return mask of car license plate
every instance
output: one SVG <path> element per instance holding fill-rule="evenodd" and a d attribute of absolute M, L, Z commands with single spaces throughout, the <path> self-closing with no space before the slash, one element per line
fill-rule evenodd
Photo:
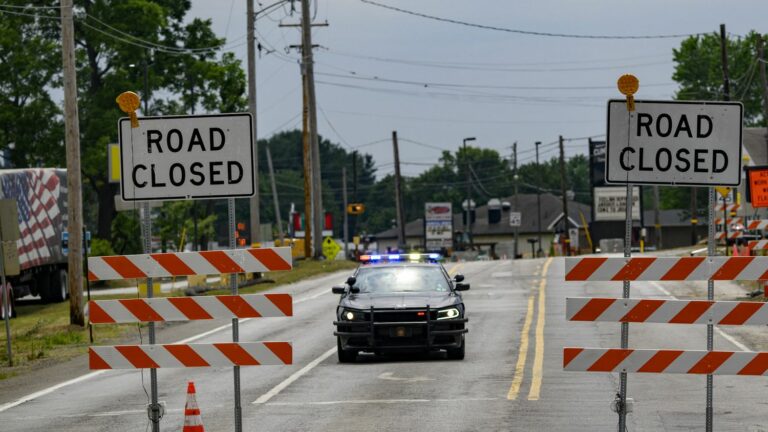
<path fill-rule="evenodd" d="M 390 336 L 393 337 L 410 337 L 411 335 L 411 329 L 404 327 L 400 326 L 402 327 L 395 327 L 391 329 L 390 330 Z"/>

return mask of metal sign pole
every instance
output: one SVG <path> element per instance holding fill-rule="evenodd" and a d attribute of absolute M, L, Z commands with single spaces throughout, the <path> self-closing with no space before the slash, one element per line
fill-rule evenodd
<path fill-rule="evenodd" d="M 631 258 L 632 210 L 633 200 L 633 187 L 631 183 L 626 184 L 626 201 L 625 208 L 626 212 L 625 227 L 624 250 L 624 258 Z M 627 411 L 626 407 L 627 393 L 627 372 L 620 372 L 620 379 L 619 400 L 617 406 L 617 410 L 619 417 L 618 432 L 626 432 L 626 417 Z M 626 321 L 621 324 L 621 349 L 628 349 L 629 325 Z M 623 283 L 623 298 L 626 299 L 630 297 L 630 282 L 626 280 Z"/>
<path fill-rule="evenodd" d="M 240 366 L 233 366 L 234 386 L 234 396 L 235 432 L 242 432 L 242 410 L 241 405 Z M 230 249 L 236 249 L 236 244 L 235 231 L 236 227 L 235 214 L 235 201 L 233 197 L 228 199 L 228 214 L 229 246 Z M 233 272 L 230 276 L 230 285 L 232 295 L 238 295 L 238 274 Z M 232 336 L 233 342 L 239 342 L 239 323 L 238 318 L 232 318 Z M 255 228 L 260 230 L 260 227 Z"/>
<path fill-rule="evenodd" d="M 715 239 L 715 225 L 714 221 L 715 217 L 715 208 L 716 199 L 714 187 L 710 187 L 708 191 L 708 257 L 716 256 Z M 713 428 L 713 376 L 709 373 L 706 378 L 706 432 L 712 432 Z M 707 325 L 707 351 L 713 351 L 713 337 L 714 327 L 711 323 Z M 707 282 L 707 298 L 711 303 L 714 299 L 714 281 L 710 278 Z M 727 210 L 725 216 L 727 219 Z M 727 248 L 727 240 L 726 242 L 726 250 Z"/>
<path fill-rule="evenodd" d="M 2 236 L 0 233 L 0 282 L 2 285 L 0 288 L 0 295 L 2 295 L 2 307 L 4 317 L 6 337 L 6 345 L 9 367 L 13 367 L 13 363 L 10 328 L 10 322 L 11 306 L 10 308 L 11 299 L 10 290 L 7 289 L 6 280 L 6 273 L 4 264 L 5 256 L 5 244 L 2 240 Z"/>
<path fill-rule="evenodd" d="M 150 371 L 151 402 L 149 406 L 149 416 L 152 426 L 152 432 L 159 432 L 161 415 L 158 399 L 157 370 L 153 367 Z M 142 220 L 144 247 L 144 253 L 151 253 L 151 239 L 152 227 L 150 213 L 150 205 L 148 201 L 144 201 L 141 205 L 140 215 Z M 155 344 L 155 322 L 149 322 L 149 345 Z M 153 298 L 153 282 L 152 278 L 146 278 L 147 292 L 147 298 Z"/>

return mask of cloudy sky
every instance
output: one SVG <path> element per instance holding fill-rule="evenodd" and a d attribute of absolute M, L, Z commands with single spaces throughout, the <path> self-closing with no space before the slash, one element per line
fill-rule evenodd
<path fill-rule="evenodd" d="M 321 46 L 315 51 L 319 130 L 322 135 L 344 146 L 373 154 L 381 176 L 393 171 L 390 139 L 393 129 L 399 132 L 403 175 L 416 175 L 438 159 L 439 148 L 455 150 L 465 137 L 477 137 L 476 145 L 496 149 L 506 157 L 517 141 L 521 164 L 534 158 L 534 141 L 554 142 L 560 134 L 570 139 L 605 134 L 605 100 L 619 96 L 614 86 L 618 76 L 629 71 L 640 78 L 639 99 L 670 99 L 676 87 L 671 78 L 673 68 L 672 51 L 683 38 L 640 39 L 636 40 L 537 36 L 483 29 L 426 19 L 367 4 L 359 0 L 313 0 L 314 23 L 328 22 L 329 27 L 314 27 L 313 42 Z M 578 35 L 662 35 L 716 32 L 724 22 L 729 33 L 741 35 L 753 29 L 768 33 L 768 3 L 764 0 L 663 0 L 552 0 L 518 1 L 375 0 L 383 4 L 450 19 L 503 28 Z M 299 2 L 293 15 L 288 4 L 257 20 L 257 36 L 264 49 L 257 61 L 258 133 L 261 139 L 281 130 L 300 127 L 301 97 L 298 52 L 286 50 L 300 41 L 299 29 L 279 27 L 278 22 L 298 23 Z M 246 0 L 193 0 L 191 16 L 212 19 L 214 30 L 229 41 L 225 49 L 233 51 L 246 65 Z M 569 141 L 567 154 L 586 153 L 586 140 Z M 556 145 L 542 151 L 543 159 L 556 155 Z M 257 9 L 274 2 L 266 0 Z"/>

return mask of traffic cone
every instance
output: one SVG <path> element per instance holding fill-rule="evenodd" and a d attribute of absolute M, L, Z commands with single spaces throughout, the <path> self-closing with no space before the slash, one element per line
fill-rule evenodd
<path fill-rule="evenodd" d="M 196 400 L 196 393 L 194 383 L 195 382 L 189 381 L 188 384 L 186 405 L 185 403 L 184 425 L 182 431 L 183 432 L 204 432 L 204 427 L 201 419 L 200 410 Z"/>
<path fill-rule="evenodd" d="M 737 257 L 739 256 L 738 248 L 737 247 L 735 243 L 734 243 L 732 247 L 732 256 Z"/>

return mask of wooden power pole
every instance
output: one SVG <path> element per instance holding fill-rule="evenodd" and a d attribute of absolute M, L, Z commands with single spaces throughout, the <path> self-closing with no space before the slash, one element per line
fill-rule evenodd
<path fill-rule="evenodd" d="M 67 230 L 69 234 L 68 274 L 67 280 L 70 298 L 70 323 L 84 326 L 85 322 L 83 310 L 83 237 L 81 171 L 80 159 L 79 122 L 77 102 L 77 81 L 76 76 L 73 13 L 73 0 L 62 0 L 60 9 L 61 17 L 64 90 L 64 108 L 68 201 L 68 217 Z"/>
<path fill-rule="evenodd" d="M 392 131 L 392 140 L 394 157 L 395 179 L 395 194 L 396 214 L 398 241 L 398 248 L 405 250 L 404 249 L 406 245 L 404 212 L 402 188 L 402 181 L 400 169 L 399 152 L 398 148 L 397 131 Z"/>
<path fill-rule="evenodd" d="M 306 80 L 305 84 L 306 88 L 309 120 L 309 133 L 311 158 L 312 216 L 312 222 L 315 233 L 314 244 L 314 255 L 319 258 L 322 254 L 322 247 L 323 213 L 320 153 L 318 135 L 316 102 L 311 30 L 311 18 L 309 0 L 301 0 L 302 16 L 301 20 L 302 38 L 302 72 Z"/>
<path fill-rule="evenodd" d="M 758 33 L 757 40 L 757 59 L 759 68 L 761 83 L 761 87 L 763 95 L 764 120 L 766 121 L 766 125 L 768 126 L 768 79 L 766 75 L 766 68 L 764 52 L 764 43 L 762 35 Z M 765 136 L 767 147 L 768 145 L 768 128 Z"/>
<path fill-rule="evenodd" d="M 564 256 L 570 255 L 570 244 L 568 228 L 568 212 L 566 184 L 566 169 L 565 165 L 564 142 L 563 136 L 561 134 L 559 137 L 560 165 L 561 185 L 563 220 Z"/>
<path fill-rule="evenodd" d="M 518 191 L 517 148 L 517 142 L 515 142 L 512 149 L 513 151 L 513 170 L 514 192 L 514 212 L 520 212 Z M 519 252 L 519 226 L 514 226 L 514 240 L 513 259 L 517 259 Z"/>
<path fill-rule="evenodd" d="M 250 216 L 249 222 L 251 235 L 251 243 L 257 243 L 261 241 L 260 222 L 259 179 L 257 128 L 256 89 L 256 61 L 255 26 L 256 14 L 254 8 L 254 0 L 247 0 L 247 39 L 248 88 L 248 97 L 249 111 L 252 117 L 253 149 L 254 159 L 253 163 L 254 167 L 254 174 L 253 172 L 255 195 L 249 200 Z"/>
<path fill-rule="evenodd" d="M 275 180 L 273 163 L 272 162 L 271 153 L 268 145 L 265 145 L 266 157 L 267 157 L 268 167 L 275 211 L 275 218 L 278 229 L 278 234 L 281 246 L 283 245 L 284 235 L 281 218 L 279 202 Z"/>
<path fill-rule="evenodd" d="M 344 255 L 345 259 L 349 259 L 348 243 L 349 245 L 349 236 L 348 213 L 347 208 L 348 204 L 347 189 L 347 183 L 346 166 L 342 166 L 342 184 L 343 214 L 343 235 Z"/>
<path fill-rule="evenodd" d="M 311 174 L 312 170 L 310 144 L 310 138 L 308 122 L 309 112 L 307 101 L 307 95 L 306 76 L 302 73 L 303 93 L 302 130 L 302 134 L 304 189 L 304 229 L 305 233 L 304 240 L 304 250 L 305 258 L 308 259 L 312 257 L 312 223 L 311 219 L 312 207 L 312 186 Z"/>

